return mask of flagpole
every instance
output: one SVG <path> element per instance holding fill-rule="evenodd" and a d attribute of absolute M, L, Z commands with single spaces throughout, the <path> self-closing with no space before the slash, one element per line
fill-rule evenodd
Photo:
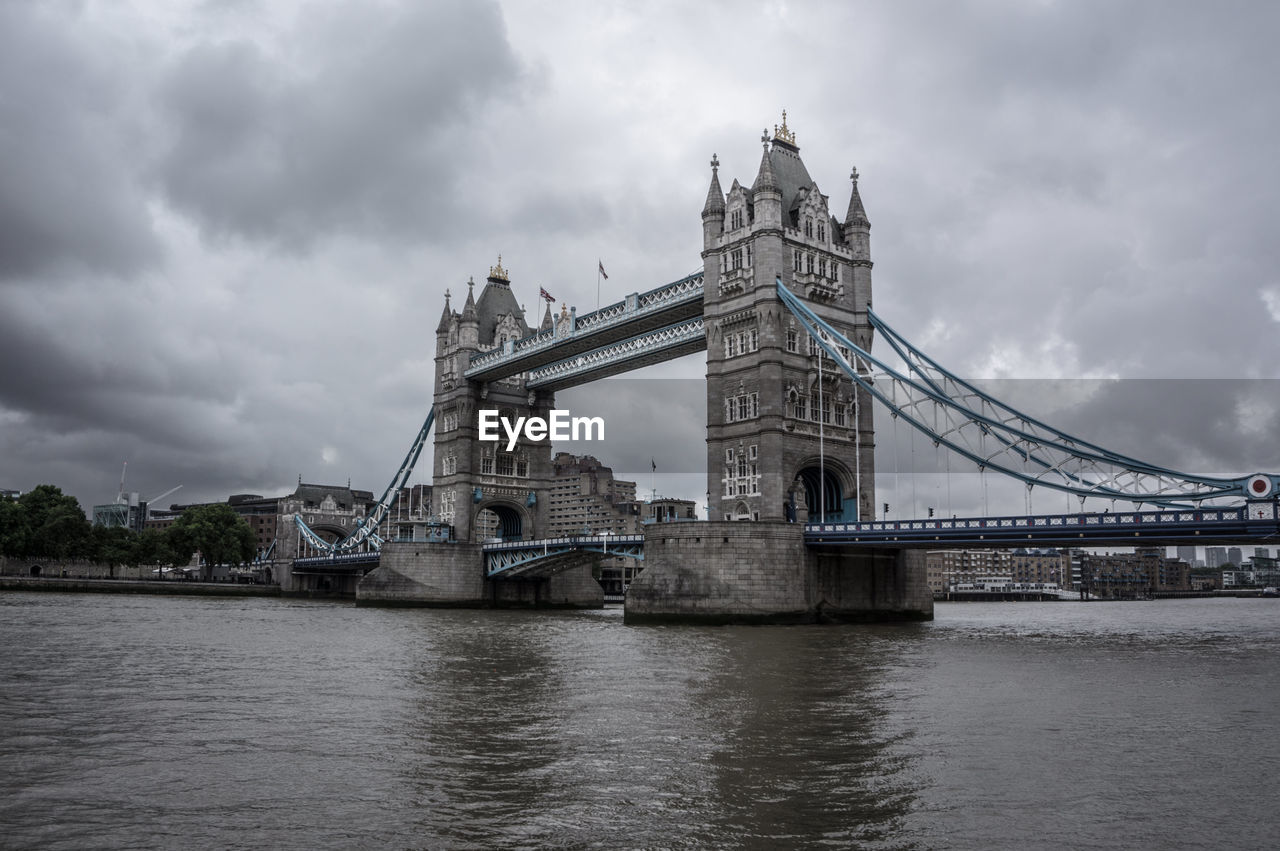
<path fill-rule="evenodd" d="M 600 288 L 601 274 L 600 270 L 602 269 L 602 261 L 598 261 L 597 282 L 597 292 L 596 311 L 599 312 Z"/>

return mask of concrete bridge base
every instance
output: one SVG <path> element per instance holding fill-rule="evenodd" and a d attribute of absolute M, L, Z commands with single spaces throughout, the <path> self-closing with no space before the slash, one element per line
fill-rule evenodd
<path fill-rule="evenodd" d="M 818 550 L 804 547 L 802 525 L 782 522 L 697 522 L 654 524 L 645 530 L 645 569 L 628 588 L 624 618 L 627 623 L 798 623 L 932 620 L 933 600 L 926 581 L 924 552 L 909 550 Z"/>
<path fill-rule="evenodd" d="M 483 553 L 480 545 L 457 543 L 402 543 L 388 542 L 381 547 L 380 566 L 361 579 L 356 589 L 357 605 L 481 608 L 525 607 L 536 608 L 602 608 L 604 603 L 602 588 L 592 575 L 590 564 L 569 569 L 549 577 L 531 577 L 497 581 L 487 580 L 483 575 Z"/>

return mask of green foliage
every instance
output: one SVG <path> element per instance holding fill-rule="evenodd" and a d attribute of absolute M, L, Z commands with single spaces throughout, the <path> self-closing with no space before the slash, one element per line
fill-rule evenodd
<path fill-rule="evenodd" d="M 40 485 L 20 497 L 18 502 L 24 512 L 29 533 L 24 551 L 15 555 L 60 558 L 84 557 L 91 550 L 90 525 L 76 498 L 61 493 L 60 488 L 50 485 Z"/>
<path fill-rule="evenodd" d="M 170 544 L 168 530 L 144 529 L 134 540 L 134 559 L 133 564 L 160 564 L 167 565 L 176 563 L 181 560 Z"/>
<path fill-rule="evenodd" d="M 121 527 L 94 526 L 91 531 L 91 545 L 88 555 L 91 560 L 115 566 L 129 564 L 136 564 L 136 535 L 129 529 Z"/>
<path fill-rule="evenodd" d="M 184 512 L 169 530 L 168 540 L 178 561 L 186 561 L 198 550 L 206 561 L 205 575 L 210 574 L 212 565 L 250 561 L 256 553 L 256 540 L 248 523 L 226 504 L 194 506 Z"/>
<path fill-rule="evenodd" d="M 26 554 L 30 532 L 25 510 L 18 501 L 0 496 L 0 555 L 21 556 Z"/>

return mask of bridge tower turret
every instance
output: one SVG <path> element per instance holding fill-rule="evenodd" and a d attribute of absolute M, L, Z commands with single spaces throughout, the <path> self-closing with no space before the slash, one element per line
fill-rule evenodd
<path fill-rule="evenodd" d="M 795 135 L 787 126 L 784 111 L 782 124 L 762 137 L 764 149 L 757 175 L 749 190 L 735 180 L 719 212 L 711 195 L 718 192 L 718 160 L 713 160 L 712 185 L 704 211 L 704 314 L 707 336 L 708 487 L 712 519 L 816 520 L 823 506 L 830 520 L 874 516 L 874 437 L 870 399 L 827 360 L 819 367 L 818 350 L 776 295 L 778 277 L 825 319 L 869 349 L 871 332 L 866 313 L 871 297 L 869 226 L 855 180 L 846 222 L 837 221 L 800 157 Z"/>
<path fill-rule="evenodd" d="M 500 425 L 498 442 L 479 440 L 479 415 L 482 410 L 495 410 L 513 424 L 518 417 L 547 417 L 554 406 L 554 393 L 528 390 L 522 373 L 486 383 L 468 380 L 465 376 L 473 355 L 511 344 L 531 333 L 521 308 L 511 290 L 509 276 L 500 259 L 491 269 L 478 301 L 473 293 L 474 281 L 468 281 L 468 296 L 461 314 L 450 312 L 447 301 L 437 332 L 432 512 L 453 526 L 456 539 L 470 541 L 494 535 L 510 538 L 532 538 L 546 527 L 547 496 L 552 475 L 550 442 L 531 442 L 522 436 L 511 449 Z"/>

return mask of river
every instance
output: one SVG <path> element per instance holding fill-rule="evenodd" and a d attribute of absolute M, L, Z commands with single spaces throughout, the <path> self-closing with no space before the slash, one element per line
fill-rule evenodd
<path fill-rule="evenodd" d="M 932 623 L 862 626 L 702 628 L 624 626 L 619 609 L 585 612 L 383 610 L 329 602 L 4 592 L 0 602 L 0 848 L 960 848 L 1266 848 L 1280 835 L 1274 784 L 1280 773 L 1280 602 L 1264 599 L 1204 599 L 1123 603 L 941 603 Z"/>

